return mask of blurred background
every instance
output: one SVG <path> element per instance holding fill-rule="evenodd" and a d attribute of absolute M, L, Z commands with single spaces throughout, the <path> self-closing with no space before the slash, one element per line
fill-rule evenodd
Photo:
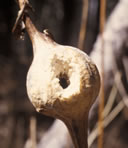
<path fill-rule="evenodd" d="M 41 148 L 40 143 L 47 131 L 51 126 L 55 119 L 48 117 L 44 116 L 36 112 L 34 108 L 30 102 L 27 95 L 26 88 L 26 75 L 32 60 L 32 48 L 31 43 L 26 32 L 24 41 L 20 40 L 16 40 L 15 36 L 11 32 L 19 9 L 15 0 L 9 0 L 3 1 L 0 2 L 0 66 L 0 148 L 36 148 L 27 143 L 30 139 L 35 137 L 38 148 Z M 48 28 L 53 35 L 56 42 L 65 45 L 71 45 L 77 47 L 81 21 L 82 9 L 83 4 L 82 0 L 31 0 L 30 2 L 34 8 L 34 12 L 32 16 L 33 21 L 36 26 L 41 32 L 45 29 Z M 124 105 L 123 109 L 119 113 L 105 129 L 104 142 L 104 148 L 128 148 L 128 111 L 127 106 Z M 93 48 L 99 33 L 99 11 L 100 5 L 99 0 L 89 0 L 89 4 L 86 37 L 84 41 L 84 51 L 88 54 L 90 54 L 94 48 Z M 112 13 L 119 1 L 117 0 L 107 0 L 107 4 L 106 9 L 107 21 Z M 92 131 L 97 121 L 97 113 L 92 108 L 92 113 L 90 119 L 90 131 Z M 127 61 L 128 50 L 127 46 L 123 46 L 122 49 L 124 52 L 119 57 L 117 53 L 118 61 L 119 66 L 123 56 Z M 106 87 L 105 88 L 106 96 L 109 96 L 110 91 L 113 86 L 113 82 L 108 88 L 108 83 L 105 83 Z M 119 93 L 116 96 L 116 101 L 112 104 L 112 109 L 117 105 L 122 97 Z M 73 147 L 72 146 L 70 139 L 64 141 L 63 148 Z M 97 140 L 94 140 L 93 144 L 89 147 L 96 148 L 97 146 Z M 124 79 L 125 87 L 126 91 L 128 90 L 127 85 L 127 79 Z M 60 131 L 53 136 L 55 136 L 58 134 L 62 136 L 64 132 Z M 124 76 L 128 77 L 127 76 L 126 67 L 123 72 Z M 46 140 L 49 142 L 53 139 L 50 137 Z M 58 148 L 62 148 L 61 143 Z M 97 103 L 95 108 L 93 108 L 97 110 Z M 111 64 L 108 60 L 108 64 L 112 65 Z M 30 135 L 35 133 L 35 136 Z"/>

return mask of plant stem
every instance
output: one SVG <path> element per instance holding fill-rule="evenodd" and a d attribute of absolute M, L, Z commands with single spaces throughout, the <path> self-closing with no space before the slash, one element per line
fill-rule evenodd
<path fill-rule="evenodd" d="M 87 133 L 88 121 L 87 117 L 83 117 L 83 118 L 78 120 L 78 119 L 73 120 L 69 119 L 66 121 L 64 121 L 68 129 L 70 134 L 75 147 L 76 148 L 88 148 L 87 137 Z"/>

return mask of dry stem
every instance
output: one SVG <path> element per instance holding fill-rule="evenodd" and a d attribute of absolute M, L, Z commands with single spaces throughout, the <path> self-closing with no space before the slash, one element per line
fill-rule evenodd
<path fill-rule="evenodd" d="M 88 0 L 83 0 L 83 5 L 82 14 L 81 23 L 79 36 L 78 45 L 78 49 L 79 47 L 82 51 L 83 50 L 84 42 L 86 35 L 86 28 L 87 24 L 88 10 Z"/>

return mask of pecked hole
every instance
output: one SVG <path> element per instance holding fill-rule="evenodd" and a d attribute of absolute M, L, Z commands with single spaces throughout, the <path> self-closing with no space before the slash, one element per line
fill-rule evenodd
<path fill-rule="evenodd" d="M 59 78 L 58 76 L 59 80 L 59 83 L 62 88 L 65 89 L 70 85 L 70 81 L 68 75 L 64 73 L 60 73 Z"/>

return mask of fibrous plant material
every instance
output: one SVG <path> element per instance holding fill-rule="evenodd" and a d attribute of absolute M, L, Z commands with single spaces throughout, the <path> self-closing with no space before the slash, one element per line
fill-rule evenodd
<path fill-rule="evenodd" d="M 59 119 L 63 121 L 66 125 L 69 131 L 73 141 L 75 148 L 87 148 L 87 135 L 88 117 L 88 113 L 90 108 L 98 94 L 100 86 L 100 77 L 97 69 L 95 65 L 89 57 L 83 52 L 76 48 L 69 46 L 65 46 L 57 44 L 52 38 L 50 34 L 46 30 L 42 33 L 36 29 L 27 13 L 28 1 L 19 0 L 20 10 L 20 14 L 21 16 L 19 20 L 17 20 L 16 25 L 14 31 L 17 27 L 16 26 L 20 23 L 24 23 L 24 27 L 25 26 L 33 45 L 33 52 L 34 56 L 33 61 L 28 73 L 27 78 L 27 92 L 30 99 L 32 103 L 35 107 L 37 111 L 46 115 L 54 117 Z"/>

